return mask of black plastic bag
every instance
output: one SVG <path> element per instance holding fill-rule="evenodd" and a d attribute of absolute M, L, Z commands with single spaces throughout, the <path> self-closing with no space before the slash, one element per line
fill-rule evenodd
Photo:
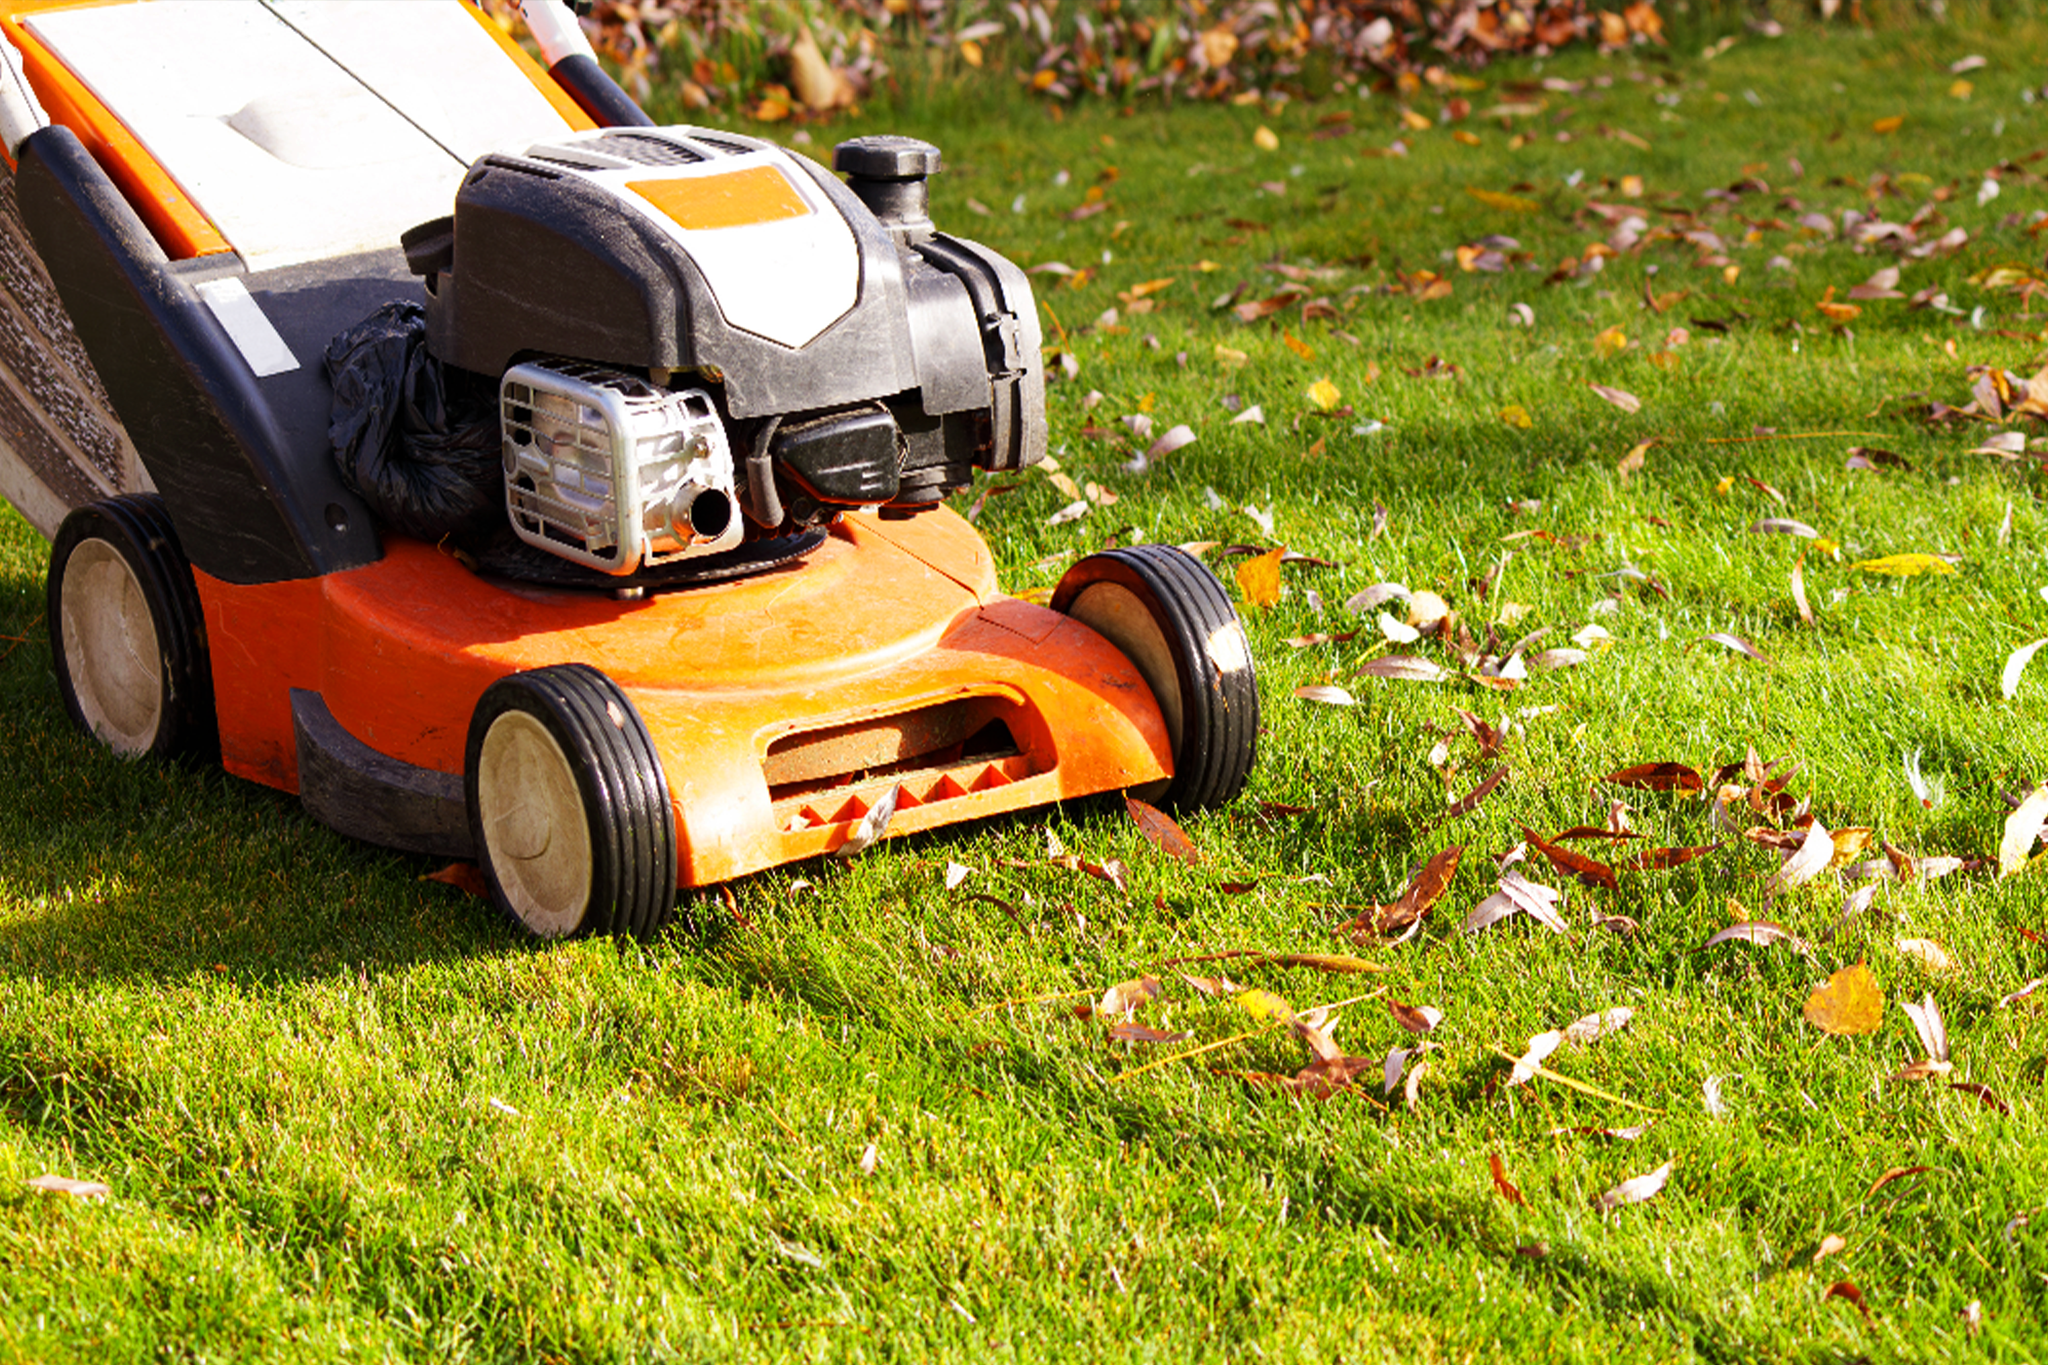
<path fill-rule="evenodd" d="M 328 437 L 342 480 L 391 528 L 426 541 L 488 529 L 505 519 L 500 427 L 495 384 L 487 378 L 441 364 L 425 347 L 425 310 L 416 303 L 396 301 L 333 339 L 324 355 L 334 394 Z"/>

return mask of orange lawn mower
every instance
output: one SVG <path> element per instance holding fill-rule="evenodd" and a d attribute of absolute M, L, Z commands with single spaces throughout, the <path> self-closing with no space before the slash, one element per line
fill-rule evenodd
<path fill-rule="evenodd" d="M 1122 789 L 1183 810 L 1228 802 L 1247 781 L 1259 720 L 1253 664 L 1234 607 L 1206 568 L 1168 546 L 1113 550 L 1080 559 L 1043 607 L 1002 594 L 984 541 L 942 501 L 982 471 L 1016 471 L 1044 454 L 1042 338 L 1027 277 L 999 253 L 934 228 L 925 189 L 940 152 L 911 138 L 865 137 L 839 144 L 831 171 L 769 142 L 720 130 L 655 126 L 599 67 L 567 6 L 526 0 L 545 70 L 463 0 L 394 5 L 348 0 L 0 1 L 0 127 L 13 173 L 0 197 L 0 493 L 52 541 L 47 614 L 61 699 L 75 722 L 122 756 L 218 758 L 229 773 L 291 793 L 330 827 L 381 846 L 477 860 L 498 906 L 535 935 L 655 934 L 672 916 L 678 892 L 891 835 Z"/>

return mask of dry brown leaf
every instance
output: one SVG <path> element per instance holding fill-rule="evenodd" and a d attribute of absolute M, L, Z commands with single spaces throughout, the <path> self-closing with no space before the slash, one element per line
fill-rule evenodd
<path fill-rule="evenodd" d="M 1496 1152 L 1489 1152 L 1488 1161 L 1494 1187 L 1499 1194 L 1510 1203 L 1516 1205 L 1525 1205 L 1526 1201 L 1521 1190 L 1507 1177 L 1501 1158 Z"/>
<path fill-rule="evenodd" d="M 1774 666 L 1774 660 L 1760 651 L 1756 646 L 1741 637 L 1725 632 L 1714 632 L 1701 637 L 1703 641 L 1718 644 L 1733 651 L 1740 653 L 1768 666 Z"/>
<path fill-rule="evenodd" d="M 419 879 L 443 883 L 481 899 L 489 899 L 489 890 L 481 868 L 475 862 L 457 861 L 424 875 Z"/>
<path fill-rule="evenodd" d="M 1562 1031 L 1564 1041 L 1577 1045 L 1587 1045 L 1602 1037 L 1625 1028 L 1631 1021 L 1635 1011 L 1628 1007 L 1617 1007 L 1580 1017 Z"/>
<path fill-rule="evenodd" d="M 1654 762 L 1635 765 L 1607 775 L 1604 781 L 1625 787 L 1659 791 L 1696 792 L 1702 790 L 1704 784 L 1701 775 L 1689 766 L 1674 762 Z"/>
<path fill-rule="evenodd" d="M 1161 989 L 1160 978 L 1149 974 L 1110 986 L 1094 1007 L 1097 1015 L 1131 1015 L 1139 1006 L 1157 997 Z"/>
<path fill-rule="evenodd" d="M 1900 1001 L 1901 1007 L 1913 1024 L 1927 1058 L 1930 1062 L 1941 1064 L 1943 1069 L 1952 1061 L 1944 1020 L 1938 1004 L 1930 993 L 1917 1005 L 1908 1001 Z"/>
<path fill-rule="evenodd" d="M 1199 866 L 1203 860 L 1199 851 L 1178 824 L 1163 812 L 1149 804 L 1126 795 L 1127 810 L 1145 838 L 1170 856 L 1190 866 Z"/>
<path fill-rule="evenodd" d="M 1804 554 L 1795 563 L 1790 574 L 1791 590 L 1800 619 L 1803 624 L 1810 626 L 1815 624 L 1815 617 L 1806 596 L 1803 570 Z"/>
<path fill-rule="evenodd" d="M 1919 961 L 1930 970 L 1938 972 L 1954 971 L 1954 963 L 1940 943 L 1936 940 L 1925 938 L 1901 938 L 1896 941 L 1896 947 L 1903 954 Z"/>
<path fill-rule="evenodd" d="M 1181 978 L 1192 988 L 1206 996 L 1228 998 L 1242 994 L 1245 988 L 1223 977 L 1204 977 L 1181 974 Z"/>
<path fill-rule="evenodd" d="M 1523 832 L 1530 845 L 1545 856 L 1557 870 L 1576 876 L 1583 882 L 1610 890 L 1617 889 L 1616 876 L 1612 868 L 1573 850 L 1544 840 L 1531 829 L 1524 825 Z"/>
<path fill-rule="evenodd" d="M 1872 1316 L 1860 1289 L 1848 1280 L 1841 1280 L 1832 1284 L 1823 1292 L 1822 1301 L 1839 1298 L 1849 1303 L 1868 1321 Z"/>
<path fill-rule="evenodd" d="M 1509 768 L 1503 764 L 1475 787 L 1471 792 L 1447 808 L 1447 818 L 1456 819 L 1477 810 L 1486 798 L 1498 787 L 1508 774 Z"/>
<path fill-rule="evenodd" d="M 1812 1259 L 1812 1264 L 1816 1265 L 1828 1256 L 1842 1252 L 1848 1245 L 1846 1239 L 1836 1234 L 1827 1234 L 1821 1241 Z"/>
<path fill-rule="evenodd" d="M 1982 1084 L 1967 1082 L 1950 1083 L 1949 1090 L 1970 1095 L 1984 1105 L 2004 1115 L 2010 1115 L 2010 1108 L 1988 1087 Z"/>
<path fill-rule="evenodd" d="M 44 1174 L 26 1179 L 25 1185 L 41 1193 L 58 1195 L 81 1200 L 103 1200 L 111 1193 L 110 1186 L 99 1182 L 79 1180 L 54 1174 Z"/>
<path fill-rule="evenodd" d="M 1324 705 L 1351 706 L 1356 704 L 1354 696 L 1344 688 L 1328 684 L 1301 685 L 1294 689 L 1294 694 L 1297 698 Z"/>
<path fill-rule="evenodd" d="M 1409 656 L 1384 656 L 1361 665 L 1356 671 L 1357 675 L 1393 680 L 1427 682 L 1447 681 L 1452 675 L 1440 666 L 1427 660 Z"/>
<path fill-rule="evenodd" d="M 1733 924 L 1712 935 L 1702 946 L 1701 951 L 1728 942 L 1743 942 L 1758 946 L 1767 946 L 1781 942 L 1790 944 L 1804 954 L 1810 950 L 1799 938 L 1781 925 L 1767 921 L 1746 921 Z"/>
<path fill-rule="evenodd" d="M 1810 995 L 1803 1012 L 1807 1020 L 1826 1033 L 1839 1036 L 1859 1036 L 1875 1032 L 1882 1023 L 1884 998 L 1876 979 L 1863 962 L 1833 972 L 1828 981 Z"/>
<path fill-rule="evenodd" d="M 1442 1011 L 1432 1006 L 1411 1005 L 1389 998 L 1389 1008 L 1397 1023 L 1410 1033 L 1425 1034 L 1434 1030 L 1443 1018 Z"/>
<path fill-rule="evenodd" d="M 1651 871 L 1671 869 L 1718 850 L 1723 846 L 1720 842 L 1704 846 L 1670 847 L 1649 849 L 1637 855 L 1628 865 L 1636 870 Z"/>
<path fill-rule="evenodd" d="M 1397 933 L 1419 922 L 1441 897 L 1455 874 L 1464 846 L 1457 844 L 1435 854 L 1416 873 L 1399 898 L 1390 904 L 1375 907 L 1345 927 L 1354 932 Z"/>
<path fill-rule="evenodd" d="M 1873 1196 L 1886 1186 L 1897 1180 L 1928 1172 L 1932 1167 L 1925 1165 L 1917 1165 L 1906 1167 L 1887 1169 L 1866 1191 L 1865 1199 Z"/>

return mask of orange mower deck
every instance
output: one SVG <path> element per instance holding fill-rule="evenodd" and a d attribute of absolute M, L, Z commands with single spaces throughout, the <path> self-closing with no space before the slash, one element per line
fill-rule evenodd
<path fill-rule="evenodd" d="M 1001 595 L 982 541 L 958 515 L 941 510 L 899 522 L 849 515 L 815 552 L 780 572 L 629 601 L 483 579 L 434 547 L 394 538 L 382 562 L 321 578 L 245 587 L 197 576 L 213 663 L 223 762 L 231 774 L 300 793 L 304 712 L 321 708 L 356 742 L 452 794 L 463 773 L 465 724 L 486 688 L 502 677 L 574 657 L 615 679 L 644 719 L 668 779 L 675 822 L 679 886 L 700 886 L 836 849 L 878 798 L 900 783 L 891 835 L 1153 782 L 1171 773 L 1171 748 L 1158 704 L 1136 667 L 1097 633 L 1058 613 Z M 444 839 L 432 851 L 466 852 Z"/>

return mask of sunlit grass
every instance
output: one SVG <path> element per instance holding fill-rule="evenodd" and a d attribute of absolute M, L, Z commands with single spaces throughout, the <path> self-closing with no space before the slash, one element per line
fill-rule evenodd
<path fill-rule="evenodd" d="M 1520 80 L 1612 78 L 1513 126 L 1470 121 L 1478 147 L 1396 125 L 1391 98 L 1346 101 L 1356 132 L 1317 140 L 1336 105 L 1069 111 L 928 92 L 902 116 L 812 132 L 813 145 L 885 125 L 944 145 L 934 217 L 1025 262 L 1095 273 L 1033 276 L 1078 373 L 1051 389 L 1052 442 L 1064 473 L 1119 495 L 1074 524 L 1046 525 L 1067 497 L 1034 472 L 980 515 L 1011 589 L 1041 588 L 1106 539 L 1286 545 L 1339 567 L 1289 566 L 1282 602 L 1247 614 L 1265 693 L 1259 767 L 1243 802 L 1186 822 L 1207 863 L 1169 862 L 1108 802 L 891 843 L 853 862 L 761 874 L 656 947 L 531 946 L 410 860 L 333 837 L 286 799 L 209 773 L 121 765 L 65 728 L 42 641 L 42 545 L 11 519 L 0 552 L 0 635 L 25 637 L 0 668 L 0 1355 L 22 1359 L 1566 1359 L 2040 1358 L 2044 1255 L 2041 1013 L 1999 999 L 2045 971 L 2039 871 L 1892 887 L 1839 933 L 1833 879 L 1767 901 L 1771 852 L 1716 828 L 1699 798 L 1614 791 L 1598 778 L 1632 762 L 1797 761 L 1790 789 L 1828 827 L 1861 825 L 1914 854 L 1996 855 L 2004 797 L 2048 776 L 2041 672 L 1999 696 L 2003 659 L 2048 629 L 2039 462 L 1966 453 L 1989 428 L 1929 429 L 1926 401 L 1968 402 L 1968 364 L 2040 369 L 2047 318 L 1967 283 L 1984 266 L 2039 261 L 2037 162 L 1979 208 L 1984 171 L 2048 144 L 2038 83 L 2048 30 L 2022 24 L 1742 41 L 1716 59 L 1582 56 L 1483 72 L 1482 111 Z M 1256 1026 L 1238 1007 L 1185 988 L 1167 961 L 1239 949 L 1363 953 L 1388 970 L 1346 978 L 1234 959 L 1185 965 L 1312 1004 L 1380 991 L 1446 1012 L 1412 1111 L 1377 1083 L 1319 1104 L 1246 1081 L 1308 1060 L 1283 1030 L 1121 1080 L 1166 1053 L 1112 1045 L 1075 1007 L 1145 971 L 1167 984 L 1139 1018 L 1213 1042 Z M 1443 593 L 1481 638 L 1604 624 L 1613 641 L 1513 692 L 1353 678 L 1375 629 L 1341 603 L 1387 579 Z M 1620 794 L 1651 845 L 1727 843 L 1712 857 L 1598 892 L 1566 884 L 1567 940 L 1519 917 L 1469 939 L 1453 932 L 1522 831 L 1601 823 Z M 1941 286 L 1963 317 L 1875 302 L 1840 332 L 1814 307 L 1894 258 L 1739 221 L 1868 207 L 1877 173 L 1901 190 L 1874 207 L 1903 222 L 1939 187 L 1968 247 L 1906 268 L 1902 290 Z M 1893 1000 L 1933 993 L 1946 1014 L 1960 1079 L 1990 1087 L 2010 1115 L 1941 1084 L 1889 1081 L 1919 1050 L 1898 1009 L 1871 1038 L 1827 1038 L 1800 1017 L 1811 987 L 1862 957 Z M 1618 257 L 1584 283 L 1542 281 L 1607 233 L 1583 202 L 1688 207 L 1750 175 L 1770 183 L 1716 219 L 1735 278 L 1672 245 Z M 1331 927 L 1394 895 L 1423 856 L 1463 843 L 1463 870 L 1415 943 L 1359 948 Z M 1618 1004 L 1638 1011 L 1629 1029 L 1549 1064 L 1652 1113 L 1543 1082 L 1508 1091 L 1497 1049 Z M 1459 708 L 1523 716 L 1501 788 L 1456 822 L 1444 810 L 1492 768 L 1460 737 L 1449 791 L 1426 757 Z M 1215 298 L 1265 299 L 1289 282 L 1266 264 L 1342 273 L 1306 284 L 1337 316 L 1240 324 Z M 1369 1058 L 1410 1041 L 1377 999 L 1346 1011 L 1336 1038 Z M 1514 236 L 1540 269 L 1468 274 L 1443 254 L 1492 233 Z M 1776 918 L 1816 948 L 1698 947 L 1733 918 Z M 1070 849 L 1130 866 L 1131 895 L 1044 862 L 1047 827 Z M 1904 551 L 1960 554 L 1954 575 L 1875 578 L 1852 563 Z M 1656 1200 L 1601 1217 L 1594 1197 L 1669 1160 L 1676 1173 Z M 1199 437 L 1137 476 L 1124 417 Z M 47 1170 L 107 1182 L 102 1205 L 30 1195 L 21 1182 Z M 1382 292 L 1397 270 L 1442 272 L 1453 292 L 1430 303 Z M 1759 517 L 1796 517 L 1840 546 L 1748 531 Z M 1294 687 L 1333 680 L 1358 696 L 1349 709 L 1298 702 Z M 1895 450 L 1912 469 L 1844 470 L 1853 445 Z M 1901 766 L 1915 752 L 1945 798 L 1924 809 Z M 1993 58 L 1958 100 L 1946 64 L 1973 51 Z M 1936 974 L 1896 943 L 1933 937 L 1957 965 Z M 1816 624 L 1800 625 L 1788 577 L 1801 552 Z M 1320 414 L 1305 391 L 1327 377 L 1352 414 Z M 1537 199 L 1533 214 L 1489 208 L 1468 187 Z M 1753 641 L 1773 667 L 1701 641 L 1716 631 Z M 1294 650 L 1288 637 L 1361 628 L 1355 642 Z M 1640 302 L 1649 263 L 1655 292 L 1692 291 L 1660 316 Z M 1556 1131 L 1653 1122 L 1634 1142 Z M 1149 313 L 1115 295 L 1170 275 Z M 1594 910 L 1639 921 L 1631 937 L 1590 929 Z M 1601 360 L 1593 338 L 1613 326 L 1632 344 Z M 1528 1202 L 1495 1193 L 1491 1152 Z M 1874 1315 L 1824 1293 L 1847 1279 Z M 1072 222 L 1093 185 L 1112 207 Z M 1639 396 L 1628 415 L 1586 385 Z M 1411 378 L 1434 355 L 1457 376 Z"/>

